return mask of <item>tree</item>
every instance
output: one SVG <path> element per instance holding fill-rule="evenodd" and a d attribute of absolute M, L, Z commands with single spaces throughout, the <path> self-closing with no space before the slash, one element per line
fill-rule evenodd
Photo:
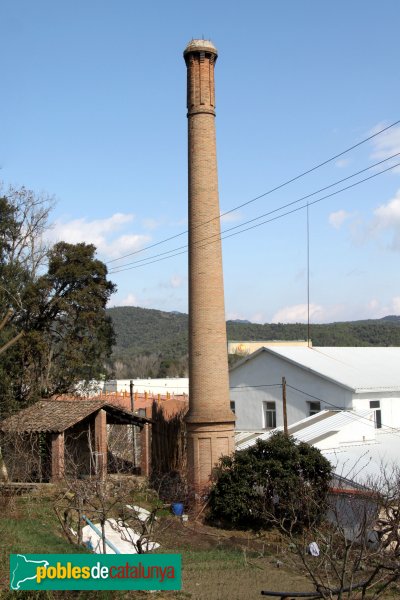
<path fill-rule="evenodd" d="M 48 247 L 44 241 L 43 235 L 48 227 L 48 217 L 54 205 L 54 201 L 51 197 L 44 195 L 38 195 L 25 187 L 17 188 L 11 186 L 0 200 L 0 213 L 2 217 L 0 223 L 0 258 L 2 266 L 17 267 L 21 268 L 33 278 L 37 273 L 45 259 Z M 7 291 L 3 289 L 3 293 Z"/>
<path fill-rule="evenodd" d="M 95 246 L 88 244 L 69 244 L 61 241 L 48 250 L 43 243 L 42 239 L 50 206 L 44 199 L 35 200 L 35 196 L 23 188 L 20 194 L 14 193 L 0 199 L 0 209 L 5 216 L 0 225 L 0 305 L 3 318 L 12 308 L 12 315 L 4 329 L 0 330 L 0 347 L 21 332 L 25 333 L 20 340 L 0 356 L 0 396 L 2 400 L 1 413 L 5 413 L 18 406 L 25 405 L 38 399 L 70 391 L 79 379 L 89 380 L 100 376 L 104 369 L 104 358 L 110 355 L 114 336 L 110 319 L 106 316 L 105 307 L 116 286 L 107 279 L 107 267 L 95 257 Z"/>
<path fill-rule="evenodd" d="M 308 577 L 320 599 L 365 599 L 374 600 L 386 594 L 390 589 L 393 593 L 389 597 L 399 597 L 400 564 L 400 473 L 398 468 L 382 464 L 380 477 L 368 480 L 362 485 L 336 476 L 328 501 L 328 508 L 324 519 L 316 518 L 315 504 L 317 501 L 306 487 L 302 491 L 305 510 L 308 516 L 307 525 L 299 532 L 293 525 L 297 508 L 297 502 L 292 505 L 293 520 L 285 520 L 277 515 L 272 522 L 284 536 L 284 550 L 285 562 Z"/>
<path fill-rule="evenodd" d="M 267 440 L 258 440 L 255 445 L 245 450 L 237 451 L 231 456 L 222 457 L 215 471 L 213 485 L 210 492 L 209 503 L 211 518 L 222 520 L 236 526 L 242 526 L 258 528 L 269 526 L 277 519 L 295 524 L 297 528 L 303 527 L 311 517 L 318 519 L 324 512 L 331 474 L 331 465 L 321 454 L 319 450 L 304 443 L 296 443 L 294 439 L 279 432 L 273 435 Z M 304 490 L 307 490 L 307 498 L 312 497 L 315 501 L 306 508 L 304 504 Z M 309 506 L 314 507 L 311 515 Z"/>

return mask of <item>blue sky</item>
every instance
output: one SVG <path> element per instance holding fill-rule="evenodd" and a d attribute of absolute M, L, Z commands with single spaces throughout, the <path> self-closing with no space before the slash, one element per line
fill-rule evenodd
<path fill-rule="evenodd" d="M 3 0 L 0 6 L 0 55 L 2 90 L 0 96 L 0 176 L 6 189 L 10 183 L 56 196 L 50 240 L 93 241 L 105 263 L 186 230 L 187 224 L 187 125 L 185 99 L 186 73 L 182 52 L 191 37 L 211 38 L 220 51 L 216 67 L 217 135 L 221 211 L 228 210 L 251 199 L 332 156 L 399 119 L 398 34 L 400 6 L 397 0 L 337 2 L 282 0 L 208 3 L 119 0 L 58 0 Z M 400 172 L 399 168 L 310 207 L 310 282 L 311 320 L 323 322 L 400 314 L 400 289 L 398 270 L 400 246 Z M 223 242 L 226 316 L 264 322 L 304 321 L 306 314 L 306 211 L 302 210 Z M 187 239 L 183 236 L 127 259 L 109 263 L 110 275 L 119 288 L 110 305 L 134 305 L 165 310 L 187 311 L 187 259 L 186 254 L 112 275 L 112 268 L 181 246 Z M 327 166 L 221 219 L 223 229 L 265 213 L 400 152 L 400 127 L 395 127 Z"/>

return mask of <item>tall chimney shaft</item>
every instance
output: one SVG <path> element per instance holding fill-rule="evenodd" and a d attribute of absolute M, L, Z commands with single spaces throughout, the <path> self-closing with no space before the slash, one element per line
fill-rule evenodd
<path fill-rule="evenodd" d="M 230 409 L 226 330 L 220 228 L 215 127 L 215 101 L 214 68 L 218 54 L 214 44 L 205 40 L 192 40 L 185 49 L 184 54 L 187 70 L 188 150 L 189 224 L 189 409 L 186 419 L 188 435 L 188 478 L 197 494 L 209 485 L 211 472 L 220 456 L 232 453 L 234 449 L 234 415 Z"/>

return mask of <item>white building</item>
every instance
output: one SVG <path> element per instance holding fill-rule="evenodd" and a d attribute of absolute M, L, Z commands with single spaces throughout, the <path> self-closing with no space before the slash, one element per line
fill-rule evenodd
<path fill-rule="evenodd" d="M 321 450 L 336 449 L 353 445 L 376 443 L 376 430 L 370 416 L 374 412 L 370 410 L 362 411 L 337 411 L 323 410 L 317 414 L 297 422 L 288 427 L 288 433 L 298 440 L 315 446 Z M 245 449 L 255 444 L 257 439 L 266 440 L 276 431 L 283 431 L 281 426 L 273 430 L 261 431 L 237 431 L 235 437 L 237 451 Z"/>
<path fill-rule="evenodd" d="M 384 426 L 400 427 L 400 347 L 274 347 L 261 348 L 232 367 L 230 372 L 231 404 L 236 413 L 236 430 L 253 431 L 269 429 L 283 425 L 282 378 L 286 380 L 287 414 L 289 425 L 325 409 L 336 410 L 346 409 L 368 410 L 375 427 L 379 429 Z"/>
<path fill-rule="evenodd" d="M 305 442 L 318 448 L 321 452 L 331 463 L 335 474 L 341 478 L 362 484 L 368 484 L 372 482 L 378 482 L 382 475 L 389 476 L 398 468 L 400 457 L 400 429 L 388 427 L 379 429 L 374 427 L 373 410 L 343 411 L 332 411 L 324 410 L 319 413 L 295 423 L 288 428 L 288 433 L 298 441 Z M 274 431 L 270 430 L 261 432 L 237 432 L 235 437 L 236 449 L 241 450 L 250 447 L 256 443 L 257 439 L 267 440 Z M 281 426 L 275 430 L 283 431 Z"/>
<path fill-rule="evenodd" d="M 237 354 L 244 357 L 263 347 L 288 346 L 299 346 L 306 347 L 312 345 L 311 340 L 308 341 L 304 340 L 267 340 L 261 341 L 257 340 L 241 341 L 229 340 L 227 345 L 228 349 L 228 354 Z"/>
<path fill-rule="evenodd" d="M 106 381 L 103 386 L 102 392 L 107 393 L 113 393 L 117 392 L 130 394 L 130 381 L 133 381 L 133 391 L 143 394 L 147 392 L 150 395 L 154 394 L 155 395 L 159 394 L 164 395 L 168 393 L 171 395 L 188 395 L 189 389 L 189 378 L 165 378 L 155 379 L 150 378 L 146 379 L 123 379 Z"/>

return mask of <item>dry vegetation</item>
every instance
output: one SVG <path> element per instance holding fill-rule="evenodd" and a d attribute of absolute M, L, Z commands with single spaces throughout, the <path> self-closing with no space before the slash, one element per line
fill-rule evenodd
<path fill-rule="evenodd" d="M 104 510 L 109 517 L 118 513 L 117 489 L 126 491 L 121 495 L 121 500 L 139 504 L 151 510 L 155 509 L 159 517 L 157 527 L 154 531 L 155 538 L 161 545 L 159 552 L 181 553 L 183 570 L 182 592 L 162 592 L 150 594 L 145 592 L 81 593 L 56 592 L 39 595 L 32 593 L 19 593 L 17 598 L 105 598 L 126 598 L 139 599 L 147 597 L 169 600 L 244 600 L 260 597 L 261 590 L 294 591 L 311 591 L 313 587 L 306 569 L 294 543 L 276 529 L 256 534 L 251 531 L 228 530 L 208 526 L 196 519 L 196 514 L 190 514 L 188 523 L 183 523 L 167 510 L 160 509 L 154 494 L 139 485 L 133 486 L 133 478 L 124 481 L 120 476 L 112 485 L 112 491 L 104 505 L 98 503 L 94 487 L 91 499 L 94 509 L 90 515 L 99 517 L 98 511 Z M 74 505 L 73 490 L 45 485 L 37 493 L 24 496 L 3 496 L 0 521 L 0 533 L 2 537 L 2 545 L 0 571 L 0 584 L 4 591 L 0 595 L 2 599 L 16 597 L 14 593 L 6 591 L 8 584 L 8 555 L 12 552 L 36 552 L 61 553 L 82 552 L 86 550 L 70 543 L 54 511 L 55 504 L 60 514 L 64 514 L 61 508 L 63 502 Z M 309 565 L 317 570 L 318 559 L 308 556 Z M 394 592 L 387 592 L 382 598 L 398 598 Z M 299 535 L 295 540 L 299 546 L 304 542 Z M 130 495 L 126 490 L 130 487 Z"/>

